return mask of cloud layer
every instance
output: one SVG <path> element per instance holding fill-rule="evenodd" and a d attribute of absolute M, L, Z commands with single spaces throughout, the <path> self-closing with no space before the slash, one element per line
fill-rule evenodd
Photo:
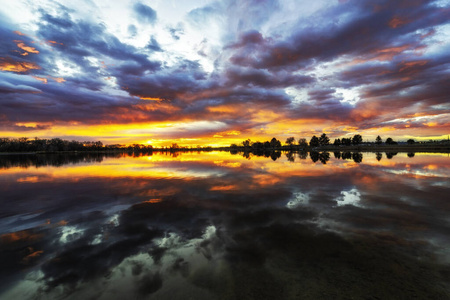
<path fill-rule="evenodd" d="M 356 132 L 372 137 L 384 132 L 394 136 L 441 136 L 448 133 L 449 123 L 449 64 L 450 4 L 445 1 L 328 1 L 318 1 L 313 6 L 289 1 L 223 1 L 204 4 L 193 2 L 174 8 L 160 4 L 153 7 L 139 1 L 105 6 L 98 1 L 84 6 L 82 0 L 76 2 L 37 3 L 27 7 L 19 3 L 3 7 L 0 29 L 3 43 L 0 47 L 0 134 L 5 135 L 18 135 L 17 126 L 35 127 L 34 134 L 47 136 L 66 135 L 69 128 L 86 128 L 73 135 L 121 142 L 191 138 L 198 145 L 201 138 L 208 143 L 227 144 L 230 140 L 223 132 L 240 132 L 242 139 L 295 135 L 299 137 L 324 131 L 335 138 Z M 204 130 L 190 130 L 189 124 L 206 123 Z M 27 10 L 26 21 L 17 17 L 17 10 Z M 180 128 L 185 123 L 184 130 L 174 130 L 169 134 L 162 127 Z M 219 131 L 209 126 L 215 122 L 223 124 Z M 88 133 L 93 125 L 104 133 Z M 130 135 L 129 130 L 142 130 L 140 134 Z"/>

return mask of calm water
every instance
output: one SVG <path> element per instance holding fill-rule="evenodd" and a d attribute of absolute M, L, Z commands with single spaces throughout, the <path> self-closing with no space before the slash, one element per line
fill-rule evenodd
<path fill-rule="evenodd" d="M 162 154 L 107 157 L 100 155 L 0 156 L 0 299 L 450 299 L 450 159 L 448 154 L 369 154 L 341 154 L 285 154 L 245 157 L 224 152 L 203 153 L 183 153 L 177 156 Z"/>

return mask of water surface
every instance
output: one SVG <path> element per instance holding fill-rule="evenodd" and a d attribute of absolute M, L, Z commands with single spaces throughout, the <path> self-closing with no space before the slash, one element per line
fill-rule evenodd
<path fill-rule="evenodd" d="M 450 222 L 450 159 L 448 154 L 342 153 L 278 153 L 264 156 L 233 154 L 225 152 L 192 153 L 137 155 L 40 155 L 0 156 L 0 299 L 366 299 L 450 299 Z"/>

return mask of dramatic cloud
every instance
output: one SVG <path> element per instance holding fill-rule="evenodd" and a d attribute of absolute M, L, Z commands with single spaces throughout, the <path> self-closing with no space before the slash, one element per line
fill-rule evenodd
<path fill-rule="evenodd" d="M 196 144 L 228 144 L 233 140 L 222 133 L 229 131 L 241 132 L 234 140 L 279 138 L 295 135 L 305 136 L 326 131 L 333 139 L 358 132 L 371 140 L 381 132 L 400 138 L 414 137 L 419 138 L 441 137 L 448 133 L 449 96 L 448 81 L 450 62 L 450 4 L 445 1 L 318 1 L 311 3 L 284 1 L 223 1 L 206 3 L 194 1 L 177 5 L 155 4 L 151 7 L 141 2 L 121 2 L 106 6 L 97 1 L 87 4 L 80 2 L 57 1 L 53 6 L 42 3 L 27 6 L 21 3 L 10 3 L 1 8 L 0 32 L 2 39 L 0 50 L 0 135 L 20 136 L 20 131 L 13 130 L 18 123 L 33 123 L 36 135 L 48 137 L 58 135 L 70 128 L 85 128 L 77 133 L 79 139 L 90 138 L 119 142 L 153 142 L 163 144 L 180 137 L 172 131 L 157 131 L 168 124 L 175 127 L 202 122 L 219 122 L 223 125 L 218 132 L 184 129 L 184 136 Z M 112 124 L 109 131 L 87 133 L 89 125 Z M 27 12 L 21 20 L 19 11 Z M 153 132 L 147 137 L 144 132 Z"/>

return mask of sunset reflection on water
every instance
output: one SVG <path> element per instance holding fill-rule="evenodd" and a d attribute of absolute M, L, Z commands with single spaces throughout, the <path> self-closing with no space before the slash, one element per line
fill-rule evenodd
<path fill-rule="evenodd" d="M 344 159 L 331 153 L 313 163 L 314 154 L 282 153 L 278 158 L 213 151 L 212 152 L 158 153 L 151 155 L 110 155 L 85 158 L 69 156 L 40 158 L 32 156 L 0 157 L 0 187 L 2 206 L 0 217 L 0 261 L 3 267 L 1 271 L 0 298 L 67 297 L 71 299 L 91 297 L 99 299 L 124 298 L 172 299 L 192 297 L 196 299 L 313 299 L 378 297 L 383 298 L 433 296 L 437 299 L 448 297 L 450 280 L 449 227 L 450 157 L 446 154 L 388 154 L 364 153 Z"/>

